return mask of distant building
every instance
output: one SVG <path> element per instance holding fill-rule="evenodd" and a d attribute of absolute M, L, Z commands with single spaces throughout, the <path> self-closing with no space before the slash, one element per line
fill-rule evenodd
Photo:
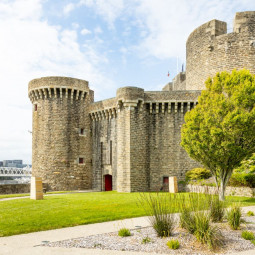
<path fill-rule="evenodd" d="M 3 160 L 2 165 L 0 163 L 0 166 L 7 167 L 11 167 L 22 168 L 26 166 L 26 165 L 23 164 L 23 160 Z"/>
<path fill-rule="evenodd" d="M 3 161 L 0 161 L 0 167 L 3 167 Z"/>

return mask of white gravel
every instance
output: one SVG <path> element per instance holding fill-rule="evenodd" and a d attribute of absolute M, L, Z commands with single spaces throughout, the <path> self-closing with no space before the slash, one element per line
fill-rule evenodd
<path fill-rule="evenodd" d="M 168 238 L 158 238 L 152 227 L 143 228 L 131 230 L 131 237 L 119 237 L 117 232 L 110 233 L 106 234 L 94 235 L 83 238 L 84 237 L 45 244 L 46 246 L 55 247 L 64 247 L 69 248 L 73 247 L 82 248 L 91 248 L 127 251 L 135 251 L 160 253 L 175 254 L 214 254 L 225 254 L 247 250 L 255 249 L 255 247 L 249 240 L 244 240 L 241 236 L 242 231 L 247 229 L 251 231 L 255 234 L 255 216 L 251 217 L 246 217 L 242 218 L 248 223 L 242 225 L 240 230 L 231 230 L 226 222 L 220 223 L 218 225 L 224 238 L 224 243 L 221 249 L 213 252 L 209 251 L 207 247 L 200 244 L 193 235 L 190 234 L 181 229 L 176 228 L 172 236 Z M 180 248 L 177 250 L 170 250 L 166 244 L 169 239 L 178 239 L 180 243 Z M 148 238 L 151 240 L 147 243 L 143 243 L 143 239 Z"/>

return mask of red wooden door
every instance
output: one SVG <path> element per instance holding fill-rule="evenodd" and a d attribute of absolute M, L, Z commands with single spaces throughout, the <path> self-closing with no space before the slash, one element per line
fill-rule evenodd
<path fill-rule="evenodd" d="M 169 191 L 169 177 L 163 177 L 163 190 L 165 191 Z"/>
<path fill-rule="evenodd" d="M 105 175 L 105 191 L 111 191 L 112 189 L 112 175 Z"/>

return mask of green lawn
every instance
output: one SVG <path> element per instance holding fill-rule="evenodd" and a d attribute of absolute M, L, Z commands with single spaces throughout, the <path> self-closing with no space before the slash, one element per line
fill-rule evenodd
<path fill-rule="evenodd" d="M 0 201 L 0 236 L 5 236 L 32 232 L 59 228 L 79 225 L 135 217 L 146 215 L 144 211 L 138 204 L 139 193 L 97 192 L 99 193 L 76 193 L 64 195 L 53 196 L 44 197 L 44 200 L 39 200 L 21 199 L 6 201 Z M 240 201 L 243 206 L 255 205 L 255 198 L 233 197 L 227 197 L 227 202 L 235 202 Z M 188 193 L 182 193 L 182 196 L 186 196 Z"/>
<path fill-rule="evenodd" d="M 30 194 L 28 193 L 23 193 L 19 194 L 8 194 L 0 195 L 0 200 L 5 198 L 9 198 L 20 197 L 30 196 Z M 47 192 L 46 195 L 49 194 L 54 194 L 69 193 L 75 193 L 75 191 L 56 191 L 52 192 Z"/>

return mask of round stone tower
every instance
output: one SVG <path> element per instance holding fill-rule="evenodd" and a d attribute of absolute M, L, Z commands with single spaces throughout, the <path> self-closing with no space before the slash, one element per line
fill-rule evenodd
<path fill-rule="evenodd" d="M 249 11 L 247 12 L 240 12 L 236 13 L 233 26 L 233 33 L 227 33 L 227 26 L 226 22 L 215 20 L 210 21 L 202 25 L 193 31 L 187 39 L 186 48 L 186 90 L 201 90 L 205 88 L 205 82 L 209 76 L 213 77 L 217 72 L 226 71 L 231 72 L 234 68 L 239 70 L 244 68 L 249 69 L 251 73 L 255 74 L 255 11 Z"/>
<path fill-rule="evenodd" d="M 32 175 L 38 177 L 42 177 L 44 183 L 46 183 L 47 190 L 68 190 L 89 189 L 92 185 L 92 171 L 91 162 L 92 156 L 91 145 L 90 122 L 88 111 L 88 107 L 93 100 L 93 91 L 89 90 L 88 81 L 64 77 L 45 77 L 30 81 L 28 88 L 28 95 L 33 105 L 32 160 Z"/>

